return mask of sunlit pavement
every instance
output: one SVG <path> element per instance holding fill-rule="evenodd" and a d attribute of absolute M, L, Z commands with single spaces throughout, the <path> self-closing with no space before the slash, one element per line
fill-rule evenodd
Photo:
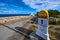
<path fill-rule="evenodd" d="M 2 25 L 0 25 L 0 40 L 23 40 L 25 37 L 22 35 L 17 33 L 12 30 L 7 28 Z M 14 29 L 16 28 L 14 27 L 26 27 L 24 26 L 29 19 L 24 19 L 26 20 L 20 20 L 14 23 L 13 24 L 13 20 L 10 24 L 8 23 L 4 24 Z"/>

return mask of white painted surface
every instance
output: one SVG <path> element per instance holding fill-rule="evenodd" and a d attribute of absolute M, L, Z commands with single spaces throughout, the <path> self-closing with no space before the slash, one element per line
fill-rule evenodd
<path fill-rule="evenodd" d="M 38 28 L 36 32 L 37 35 L 45 39 L 45 40 L 49 40 L 48 28 L 48 19 L 40 18 L 38 18 Z M 41 20 L 43 20 L 43 24 L 41 24 Z"/>
<path fill-rule="evenodd" d="M 41 26 L 47 27 L 48 25 L 48 19 L 38 18 L 38 25 L 43 25 Z M 43 24 L 41 24 L 41 20 L 43 20 Z"/>

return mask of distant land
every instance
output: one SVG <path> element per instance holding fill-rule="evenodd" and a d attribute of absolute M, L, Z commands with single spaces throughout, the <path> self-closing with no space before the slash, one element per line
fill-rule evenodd
<path fill-rule="evenodd" d="M 31 14 L 0 14 L 0 17 L 5 17 L 16 16 L 29 16 Z"/>

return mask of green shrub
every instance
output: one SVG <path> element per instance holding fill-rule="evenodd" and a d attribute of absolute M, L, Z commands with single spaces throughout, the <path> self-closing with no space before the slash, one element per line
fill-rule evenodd
<path fill-rule="evenodd" d="M 60 21 L 56 21 L 58 22 L 55 21 L 53 22 L 49 22 L 49 24 L 54 25 L 60 25 Z"/>
<path fill-rule="evenodd" d="M 60 21 L 58 21 L 58 25 L 60 25 Z"/>
<path fill-rule="evenodd" d="M 56 16 L 56 18 L 59 18 L 59 16 Z"/>
<path fill-rule="evenodd" d="M 60 31 L 60 28 L 55 28 L 56 31 Z"/>
<path fill-rule="evenodd" d="M 59 38 L 60 40 L 60 32 L 55 32 L 58 39 Z"/>
<path fill-rule="evenodd" d="M 52 22 L 49 22 L 49 24 L 53 25 L 57 25 L 56 21 Z"/>

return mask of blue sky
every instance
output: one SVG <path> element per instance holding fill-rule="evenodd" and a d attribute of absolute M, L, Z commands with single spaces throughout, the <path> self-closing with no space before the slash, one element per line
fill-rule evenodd
<path fill-rule="evenodd" d="M 46 10 L 47 8 L 47 10 L 51 9 L 56 10 L 54 9 L 59 10 L 60 10 L 60 0 L 0 0 L 0 14 L 23 14 L 36 13 L 38 11 L 42 10 Z"/>

